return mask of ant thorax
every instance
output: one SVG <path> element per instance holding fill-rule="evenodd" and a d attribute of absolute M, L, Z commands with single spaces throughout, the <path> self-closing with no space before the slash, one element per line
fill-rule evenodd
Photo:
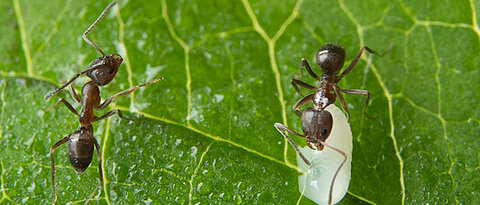
<path fill-rule="evenodd" d="M 335 94 L 331 93 L 332 89 L 331 84 L 332 83 L 334 82 L 334 78 L 331 76 L 323 74 L 321 78 L 321 82 L 319 87 L 316 90 L 313 97 L 313 101 L 312 102 L 316 110 L 323 110 L 329 105 L 335 102 L 336 97 Z"/>
<path fill-rule="evenodd" d="M 323 110 L 331 103 L 327 97 L 326 98 L 326 94 L 325 90 L 321 89 L 318 89 L 315 93 L 313 97 L 313 104 L 316 110 Z"/>

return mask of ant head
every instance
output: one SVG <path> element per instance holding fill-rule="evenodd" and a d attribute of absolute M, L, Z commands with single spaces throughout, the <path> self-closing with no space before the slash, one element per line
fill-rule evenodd
<path fill-rule="evenodd" d="M 345 58 L 345 53 L 344 48 L 337 44 L 333 43 L 328 43 L 324 45 L 317 51 L 316 56 L 316 60 L 318 65 L 324 74 L 333 75 L 340 73 L 339 72 L 342 68 L 344 64 Z"/>
<path fill-rule="evenodd" d="M 319 111 L 312 108 L 307 108 L 302 115 L 302 129 L 306 137 L 305 138 L 308 146 L 312 148 L 316 148 L 318 150 L 323 150 L 324 146 L 321 142 L 325 142 L 331 132 L 333 124 L 333 118 L 329 111 L 323 110 Z"/>
<path fill-rule="evenodd" d="M 70 138 L 68 142 L 68 150 L 69 160 L 72 166 L 78 174 L 82 174 L 89 165 L 92 159 L 94 148 L 94 139 L 88 128 L 82 127 L 80 129 L 71 134 Z"/>
<path fill-rule="evenodd" d="M 93 68 L 93 70 L 89 72 L 87 72 L 87 76 L 93 80 L 98 86 L 102 86 L 107 84 L 112 81 L 116 74 L 118 70 L 118 68 L 121 64 L 123 62 L 123 58 L 118 54 L 109 54 L 107 55 L 96 59 L 88 66 L 89 70 Z"/>

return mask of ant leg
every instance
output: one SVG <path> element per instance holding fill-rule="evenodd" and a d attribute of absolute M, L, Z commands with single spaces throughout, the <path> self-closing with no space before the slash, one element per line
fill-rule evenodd
<path fill-rule="evenodd" d="M 384 56 L 380 54 L 372 49 L 368 48 L 367 46 L 363 46 L 357 54 L 356 56 L 349 66 L 344 70 L 340 76 L 335 77 L 335 82 L 339 82 L 342 78 L 350 72 L 356 64 L 363 53 L 366 49 L 369 53 L 375 54 L 380 56 Z"/>
<path fill-rule="evenodd" d="M 294 105 L 293 109 L 297 114 L 300 118 L 301 116 L 302 115 L 300 111 L 298 111 L 298 108 L 302 105 L 307 103 L 313 100 L 313 98 L 314 94 L 310 94 L 306 96 L 301 99 Z"/>
<path fill-rule="evenodd" d="M 51 147 L 50 152 L 51 161 L 52 175 L 53 194 L 53 203 L 55 203 L 57 198 L 56 195 L 55 186 L 55 182 L 54 178 L 55 174 L 55 166 L 53 152 L 57 147 L 63 144 L 69 140 L 71 135 L 67 135 L 67 136 L 57 142 Z"/>
<path fill-rule="evenodd" d="M 300 68 L 303 74 L 303 67 L 305 67 L 308 73 L 314 78 L 318 80 L 320 80 L 320 79 L 317 74 L 316 74 L 311 70 L 310 66 L 305 58 L 302 58 L 301 61 Z"/>
<path fill-rule="evenodd" d="M 344 158 L 344 159 L 340 165 L 335 173 L 330 187 L 329 196 L 328 204 L 332 204 L 332 200 L 333 190 L 334 183 L 341 169 L 346 162 L 347 158 L 347 155 L 341 150 L 332 146 L 325 142 L 321 141 L 320 142 L 321 144 L 325 146 L 329 147 L 329 148 L 334 150 L 341 154 Z"/>
<path fill-rule="evenodd" d="M 362 111 L 364 115 L 370 118 L 373 118 L 374 120 L 374 117 L 368 115 L 366 112 L 367 107 L 369 102 L 370 94 L 368 90 L 364 90 L 354 89 L 356 90 L 341 89 L 342 92 L 348 94 L 362 95 L 366 95 L 365 104 L 365 105 Z"/>
<path fill-rule="evenodd" d="M 286 131 L 298 136 L 305 138 L 305 136 L 298 133 L 288 128 L 282 124 L 280 123 L 275 123 L 274 126 L 277 130 L 278 131 L 288 140 L 295 150 L 308 166 L 311 166 L 311 164 L 305 157 L 298 148 L 292 140 L 288 136 L 284 131 Z"/>
<path fill-rule="evenodd" d="M 292 85 L 295 89 L 296 91 L 299 95 L 303 96 L 303 95 L 300 91 L 299 87 L 297 86 L 299 85 L 303 87 L 309 89 L 314 90 L 317 88 L 315 87 L 310 85 L 302 81 L 295 79 L 291 79 L 291 81 L 290 81 Z"/>
<path fill-rule="evenodd" d="M 83 34 L 82 36 L 86 43 L 87 43 L 93 47 L 103 55 L 101 56 L 105 56 L 105 53 L 96 45 L 90 41 L 87 37 L 87 35 L 95 26 L 104 16 L 117 2 L 116 1 L 112 1 L 102 12 L 100 15 L 90 26 Z"/>
<path fill-rule="evenodd" d="M 154 80 L 146 83 L 132 87 L 126 90 L 120 92 L 106 99 L 102 104 L 95 108 L 97 110 L 101 110 L 105 108 L 116 98 L 130 93 L 133 92 L 139 88 L 145 86 L 155 83 L 164 79 L 161 77 L 159 78 Z"/>
<path fill-rule="evenodd" d="M 73 107 L 69 102 L 62 98 L 60 98 L 60 100 L 56 102 L 56 104 L 52 107 L 45 110 L 45 112 L 51 111 L 52 110 L 56 108 L 54 107 L 56 107 L 61 103 L 62 103 L 73 113 L 78 116 L 79 116 L 79 114 Z"/>
<path fill-rule="evenodd" d="M 102 183 L 103 185 L 103 180 L 102 163 L 102 159 L 100 153 L 99 144 L 95 138 L 92 139 L 94 139 L 94 143 L 97 153 L 98 164 L 99 178 L 99 182 L 98 184 L 92 193 L 89 198 L 85 203 L 86 204 L 88 204 L 91 200 L 93 197 L 95 193 L 99 188 Z"/>
<path fill-rule="evenodd" d="M 78 95 L 74 89 L 72 84 L 70 84 L 69 87 L 70 93 L 72 97 L 72 99 L 73 97 L 75 101 L 81 105 L 81 101 L 79 97 L 78 96 Z"/>
<path fill-rule="evenodd" d="M 340 92 L 340 89 L 337 84 L 334 83 L 333 86 L 332 86 L 336 96 L 338 97 L 340 102 L 342 106 L 342 107 L 347 114 L 347 120 L 348 124 L 350 120 L 350 115 L 344 99 Z"/>

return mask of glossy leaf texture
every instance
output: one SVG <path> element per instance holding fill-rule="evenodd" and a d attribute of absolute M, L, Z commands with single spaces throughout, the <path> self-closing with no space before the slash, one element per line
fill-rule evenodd
<path fill-rule="evenodd" d="M 107 53 L 119 53 L 125 60 L 112 83 L 100 88 L 103 99 L 129 87 L 163 76 L 165 80 L 119 98 L 105 112 L 119 107 L 128 117 L 140 119 L 132 121 L 112 117 L 94 124 L 95 136 L 100 144 L 105 183 L 92 202 L 103 204 L 232 204 L 312 204 L 298 192 L 297 178 L 300 173 L 295 166 L 295 152 L 272 125 L 279 122 L 301 132 L 300 120 L 290 108 L 301 98 L 290 84 L 291 77 L 318 85 L 309 75 L 301 75 L 299 67 L 301 57 L 305 57 L 315 72 L 319 72 L 314 59 L 315 53 L 324 43 L 335 42 L 345 46 L 347 66 L 364 45 L 380 52 L 393 48 L 385 57 L 379 57 L 365 53 L 356 66 L 338 85 L 344 89 L 368 89 L 372 96 L 367 111 L 374 119 L 366 118 L 362 113 L 364 96 L 344 95 L 350 113 L 354 144 L 352 164 L 352 178 L 348 193 L 340 204 L 461 204 L 480 204 L 480 121 L 479 24 L 480 4 L 479 0 L 461 1 L 364 1 L 342 0 L 326 1 L 310 0 L 286 1 L 263 0 L 207 1 L 122 1 L 90 32 L 89 37 Z M 78 119 L 63 106 L 47 111 L 62 97 L 74 103 L 67 90 L 45 102 L 43 96 L 81 71 L 100 54 L 82 40 L 81 35 L 107 5 L 109 1 L 57 1 L 6 0 L 1 2 L 0 23 L 0 96 L 1 204 L 47 204 L 52 202 L 52 188 L 49 152 L 54 143 L 77 129 Z M 98 182 L 96 155 L 84 174 L 78 176 L 68 162 L 66 148 L 65 144 L 54 151 L 57 166 L 56 183 L 59 203 L 84 203 Z M 89 79 L 82 77 L 73 84 L 77 91 Z M 292 136 L 295 142 L 304 146 L 303 139 Z"/>

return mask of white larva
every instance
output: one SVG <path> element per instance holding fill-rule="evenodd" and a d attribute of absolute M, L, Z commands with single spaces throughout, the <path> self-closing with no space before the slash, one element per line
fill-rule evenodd
<path fill-rule="evenodd" d="M 297 164 L 299 168 L 306 171 L 306 173 L 298 177 L 299 191 L 306 197 L 319 204 L 328 204 L 331 183 L 335 173 L 344 158 L 340 153 L 327 147 L 320 151 L 313 150 L 308 147 L 299 147 L 300 150 L 307 159 L 311 162 L 312 166 L 308 166 L 297 153 Z M 333 127 L 330 135 L 325 142 L 343 151 L 348 156 L 347 160 L 338 175 L 333 186 L 332 199 L 333 204 L 338 203 L 345 195 L 348 189 L 351 176 L 351 156 L 353 147 L 352 142 L 352 135 L 350 127 L 343 112 L 339 108 L 332 104 L 325 109 L 332 114 L 333 120 Z"/>

